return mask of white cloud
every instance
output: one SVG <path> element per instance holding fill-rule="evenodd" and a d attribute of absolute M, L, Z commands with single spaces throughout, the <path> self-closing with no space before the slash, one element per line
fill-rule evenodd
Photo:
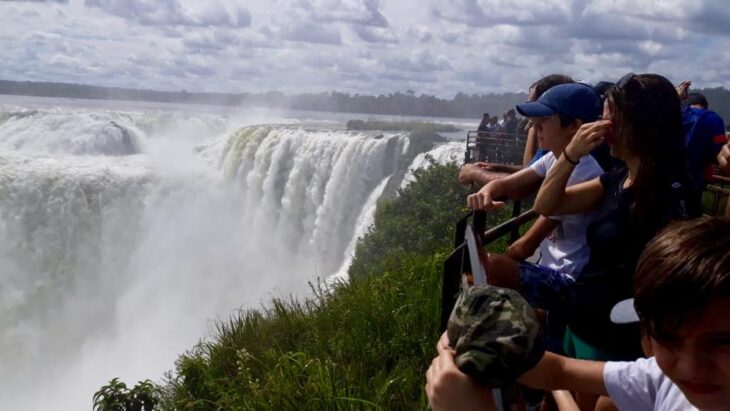
<path fill-rule="evenodd" d="M 291 24 L 283 25 L 280 29 L 280 34 L 282 39 L 299 42 L 317 43 L 331 45 L 338 45 L 342 43 L 342 39 L 338 27 L 320 26 L 312 23 L 304 22 L 292 22 Z"/>
<path fill-rule="evenodd" d="M 569 3 L 563 0 L 545 0 L 539 1 L 523 0 L 437 0 L 433 8 L 434 15 L 448 20 L 465 23 L 471 26 L 491 26 L 499 24 L 534 25 L 546 25 L 563 24 L 567 22 L 570 16 L 568 8 Z"/>
<path fill-rule="evenodd" d="M 697 0 L 687 4 L 674 0 L 548 0 L 541 2 L 520 0 L 191 0 L 77 0 L 67 3 L 0 2 L 0 41 L 4 46 L 0 74 L 9 79 L 77 82 L 104 85 L 180 90 L 261 92 L 275 89 L 288 92 L 336 90 L 375 94 L 406 90 L 448 96 L 461 92 L 519 91 L 544 74 L 561 72 L 590 81 L 615 79 L 629 71 L 641 72 L 656 71 L 676 81 L 691 78 L 698 87 L 727 85 L 730 74 L 730 53 L 727 48 L 728 25 L 717 24 L 730 14 L 722 1 Z"/>
<path fill-rule="evenodd" d="M 361 26 L 357 26 L 352 28 L 361 40 L 370 43 L 397 43 L 398 39 L 394 33 L 390 30 L 377 27 Z"/>
<path fill-rule="evenodd" d="M 90 7 L 96 7 L 116 16 L 137 21 L 144 24 L 159 25 L 187 25 L 244 27 L 249 25 L 251 18 L 249 12 L 239 5 L 230 2 L 224 3 L 219 0 L 208 0 L 204 1 L 190 0 L 85 0 L 85 4 Z"/>
<path fill-rule="evenodd" d="M 287 1 L 278 3 L 285 7 L 290 7 L 317 21 L 325 22 L 338 21 L 370 26 L 385 27 L 389 26 L 386 18 L 379 10 L 379 0 L 296 0 L 291 2 Z"/>

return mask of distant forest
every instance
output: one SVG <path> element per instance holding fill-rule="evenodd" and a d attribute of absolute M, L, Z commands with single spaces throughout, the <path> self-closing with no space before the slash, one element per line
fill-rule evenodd
<path fill-rule="evenodd" d="M 377 96 L 336 92 L 308 93 L 289 95 L 280 92 L 256 93 L 213 93 L 180 91 L 176 92 L 105 87 L 64 83 L 16 81 L 0 80 L 0 94 L 71 98 L 144 101 L 214 105 L 268 107 L 301 110 L 356 113 L 440 117 L 474 118 L 479 120 L 484 112 L 500 117 L 503 112 L 526 99 L 526 93 L 476 94 L 457 93 L 453 99 L 442 99 L 431 95 L 417 94 L 410 90 Z M 721 87 L 708 89 L 692 89 L 704 94 L 708 98 L 711 108 L 730 123 L 730 90 Z"/>

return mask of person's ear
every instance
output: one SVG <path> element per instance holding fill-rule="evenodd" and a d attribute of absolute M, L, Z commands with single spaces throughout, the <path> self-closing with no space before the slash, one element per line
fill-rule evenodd
<path fill-rule="evenodd" d="M 568 126 L 570 133 L 571 136 L 575 134 L 581 126 L 583 123 L 584 122 L 578 119 L 576 119 Z"/>
<path fill-rule="evenodd" d="M 653 352 L 651 338 L 645 334 L 643 334 L 641 338 L 641 344 L 642 350 L 644 354 L 647 358 L 654 356 Z"/>

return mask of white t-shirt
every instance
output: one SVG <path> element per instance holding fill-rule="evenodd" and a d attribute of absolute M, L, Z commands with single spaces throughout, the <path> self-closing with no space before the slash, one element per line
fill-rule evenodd
<path fill-rule="evenodd" d="M 590 255 L 586 240 L 586 229 L 591 220 L 592 213 L 558 216 L 548 217 L 561 223 L 540 245 L 540 257 L 539 264 L 569 274 L 577 273 L 588 261 Z M 576 165 L 568 181 L 568 186 L 591 180 L 602 175 L 604 171 L 592 156 L 588 155 L 581 158 L 578 165 Z M 555 154 L 549 152 L 529 166 L 535 173 L 544 178 L 556 161 Z"/>
<path fill-rule="evenodd" d="M 661 370 L 653 357 L 648 359 L 639 359 L 633 362 L 606 362 L 604 369 L 604 384 L 609 395 L 620 411 L 699 411 L 696 407 L 692 406 L 681 391 Z"/>

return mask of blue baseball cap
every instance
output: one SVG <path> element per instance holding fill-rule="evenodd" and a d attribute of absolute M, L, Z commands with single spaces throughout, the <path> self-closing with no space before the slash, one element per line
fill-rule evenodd
<path fill-rule="evenodd" d="M 558 113 L 581 120 L 584 122 L 591 122 L 597 120 L 600 116 L 602 112 L 601 99 L 591 86 L 580 83 L 569 83 L 554 86 L 546 91 L 535 101 L 516 105 L 517 110 L 522 116 L 529 117 L 546 117 Z"/>

